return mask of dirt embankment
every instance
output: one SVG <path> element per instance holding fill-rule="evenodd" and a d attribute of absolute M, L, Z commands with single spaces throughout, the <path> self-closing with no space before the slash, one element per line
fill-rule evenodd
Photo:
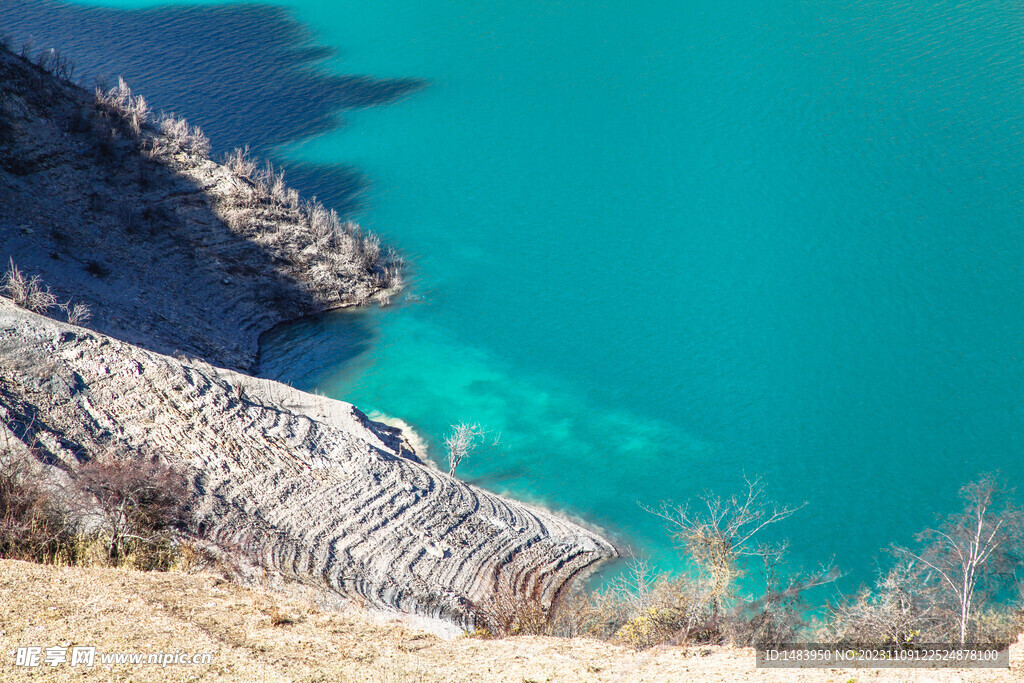
<path fill-rule="evenodd" d="M 158 452 L 171 467 L 188 474 L 196 497 L 194 524 L 215 551 L 232 561 L 304 584 L 339 600 L 356 597 L 375 607 L 438 617 L 466 626 L 497 584 L 552 600 L 565 582 L 615 554 L 615 548 L 597 535 L 549 513 L 482 491 L 420 462 L 400 431 L 372 421 L 350 404 L 301 392 L 282 384 L 163 355 L 31 313 L 0 298 L 0 412 L 10 441 L 30 445 L 44 477 L 59 488 L 74 477 L 81 461 L 106 450 Z"/>

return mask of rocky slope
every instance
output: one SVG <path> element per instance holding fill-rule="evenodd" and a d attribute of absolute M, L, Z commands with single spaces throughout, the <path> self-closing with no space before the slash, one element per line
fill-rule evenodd
<path fill-rule="evenodd" d="M 196 502 L 193 522 L 212 550 L 273 581 L 288 578 L 317 591 L 323 602 L 338 604 L 355 598 L 375 608 L 417 614 L 468 627 L 498 589 L 551 601 L 572 578 L 617 555 L 613 546 L 598 535 L 548 513 L 476 489 L 421 463 L 399 430 L 370 421 L 353 406 L 217 367 L 252 368 L 259 334 L 270 325 L 294 315 L 363 302 L 395 285 L 394 263 L 373 240 L 316 205 L 303 202 L 271 173 L 261 173 L 239 158 L 227 167 L 208 160 L 201 135 L 180 122 L 151 119 L 142 102 L 121 87 L 98 100 L 21 58 L 0 49 L 0 256 L 43 278 L 58 296 L 89 304 L 94 315 L 88 329 L 31 313 L 0 298 L 0 443 L 35 463 L 55 491 L 67 489 L 81 464 L 107 452 L 149 452 L 189 475 Z"/>
<path fill-rule="evenodd" d="M 566 581 L 615 553 L 613 547 L 596 535 L 555 516 L 479 490 L 419 462 L 396 430 L 371 421 L 349 404 L 301 392 L 278 383 L 150 352 L 99 334 L 32 314 L 0 299 L 0 414 L 19 442 L 32 445 L 55 483 L 73 476 L 84 455 L 110 450 L 159 452 L 176 469 L 190 473 L 198 500 L 194 521 L 213 546 L 240 561 L 336 594 L 339 598 L 358 597 L 375 607 L 432 616 L 470 625 L 475 606 L 482 606 L 497 584 L 510 586 L 524 595 L 539 593 L 548 602 Z"/>
<path fill-rule="evenodd" d="M 209 141 L 185 122 L 156 115 L 123 85 L 99 98 L 0 47 L 0 252 L 5 270 L 9 256 L 27 272 L 40 276 L 62 302 L 70 300 L 90 306 L 91 328 L 163 353 L 182 353 L 239 370 L 255 368 L 259 334 L 280 321 L 323 310 L 362 303 L 396 285 L 396 262 L 375 240 L 317 204 L 303 201 L 283 184 L 283 179 L 242 159 L 229 167 L 208 159 Z"/>

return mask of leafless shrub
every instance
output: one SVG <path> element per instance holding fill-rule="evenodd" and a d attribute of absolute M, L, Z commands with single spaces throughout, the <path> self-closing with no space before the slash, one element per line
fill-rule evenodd
<path fill-rule="evenodd" d="M 613 634 L 616 639 L 638 650 L 665 643 L 711 643 L 720 641 L 725 630 L 725 615 L 714 606 L 714 596 L 709 583 L 686 575 L 679 576 L 655 572 L 643 561 L 633 561 L 625 573 L 613 582 L 609 590 L 609 601 L 617 608 L 619 623 Z"/>
<path fill-rule="evenodd" d="M 314 199 L 303 206 L 303 211 L 307 218 L 311 234 L 318 245 L 323 245 L 331 241 L 339 230 L 339 222 L 336 215 L 332 215 L 325 207 Z"/>
<path fill-rule="evenodd" d="M 251 159 L 249 147 L 237 148 L 227 155 L 224 162 L 225 166 L 235 174 L 248 180 L 252 179 L 256 171 L 257 166 L 256 162 Z"/>
<path fill-rule="evenodd" d="M 475 609 L 480 635 L 499 637 L 522 635 L 552 635 L 552 619 L 558 606 L 544 603 L 539 587 L 535 585 L 527 586 L 516 585 L 511 578 L 505 575 L 499 575 L 488 598 Z"/>
<path fill-rule="evenodd" d="M 618 601 L 622 606 L 625 616 L 644 613 L 654 605 L 657 585 L 666 578 L 666 575 L 655 572 L 646 561 L 634 557 L 628 564 L 625 571 L 614 579 L 610 584 L 609 593 L 615 595 Z"/>
<path fill-rule="evenodd" d="M 487 638 L 523 635 L 545 635 L 563 637 L 583 637 L 612 638 L 628 619 L 629 609 L 622 597 L 614 590 L 588 592 L 581 589 L 569 589 L 558 595 L 549 603 L 545 603 L 536 586 L 516 586 L 507 576 L 500 576 L 487 600 L 473 608 L 477 630 L 470 635 Z"/>
<path fill-rule="evenodd" d="M 383 269 L 382 281 L 382 285 L 390 289 L 401 289 L 404 285 L 403 273 L 404 263 L 404 259 L 395 251 L 389 246 L 385 251 L 382 261 L 385 265 Z"/>
<path fill-rule="evenodd" d="M 345 287 L 345 279 L 354 275 L 367 287 L 374 291 L 399 289 L 402 285 L 402 261 L 392 249 L 383 249 L 377 236 L 365 233 L 355 222 L 343 220 L 317 200 L 303 201 L 297 191 L 287 186 L 283 172 L 269 163 L 259 166 L 247 148 L 235 150 L 225 158 L 224 165 L 236 175 L 236 191 L 226 198 L 222 211 L 229 228 L 254 236 L 258 242 L 272 249 L 296 267 L 296 276 L 308 283 L 313 291 L 332 297 Z"/>
<path fill-rule="evenodd" d="M 91 319 L 91 310 L 88 305 L 79 303 L 73 303 L 69 301 L 58 306 L 64 313 L 69 324 L 80 326 L 86 326 Z"/>
<path fill-rule="evenodd" d="M 5 444 L 0 447 L 0 557 L 40 562 L 51 560 L 62 545 L 66 545 L 71 535 L 65 512 L 42 485 L 36 472 L 31 468 L 30 461 Z"/>
<path fill-rule="evenodd" d="M 457 467 L 461 461 L 473 453 L 483 441 L 486 433 L 480 425 L 463 423 L 452 426 L 450 433 L 444 438 L 444 445 L 448 458 L 450 470 L 449 475 L 454 476 Z"/>
<path fill-rule="evenodd" d="M 372 273 L 380 261 L 381 255 L 381 247 L 379 238 L 375 235 L 368 235 L 360 242 L 359 257 L 360 263 L 365 272 Z"/>
<path fill-rule="evenodd" d="M 141 134 L 142 129 L 149 123 L 151 111 L 143 96 L 135 96 L 123 78 L 119 78 L 118 85 L 106 91 L 97 88 L 95 92 L 96 103 L 103 110 L 114 114 L 124 122 L 133 135 L 137 137 Z"/>
<path fill-rule="evenodd" d="M 18 306 L 37 313 L 45 313 L 57 304 L 56 296 L 42 282 L 38 275 L 30 277 L 26 276 L 15 264 L 12 257 L 9 261 L 9 267 L 3 279 L 3 290 Z"/>
<path fill-rule="evenodd" d="M 51 49 L 47 50 L 43 50 L 38 53 L 36 57 L 36 62 L 37 66 L 60 79 L 66 81 L 70 81 L 73 77 L 75 66 L 74 62 L 68 59 L 66 55 L 55 49 Z"/>
<path fill-rule="evenodd" d="M 31 450 L 16 440 L 17 450 L 11 444 L 9 431 L 0 432 L 0 557 L 71 566 L 128 566 L 144 570 L 188 569 L 210 565 L 211 557 L 204 549 L 182 540 L 187 530 L 187 515 L 190 498 L 184 478 L 156 459 L 133 453 L 112 451 L 79 466 L 69 487 L 44 484 L 41 467 Z M 22 424 L 25 433 L 32 433 L 32 426 Z"/>
<path fill-rule="evenodd" d="M 943 642 L 952 635 L 951 629 L 945 624 L 936 604 L 934 592 L 923 590 L 919 580 L 919 571 L 914 562 L 901 559 L 886 573 L 881 575 L 873 588 L 864 588 L 851 598 L 829 606 L 829 618 L 824 625 L 822 640 L 834 642 L 852 642 L 883 645 L 910 646 L 917 642 Z"/>
<path fill-rule="evenodd" d="M 555 604 L 550 621 L 550 630 L 553 635 L 564 637 L 585 637 L 605 639 L 611 639 L 627 620 L 628 616 L 620 599 L 612 590 L 588 591 L 581 589 L 573 589 L 560 596 Z"/>
<path fill-rule="evenodd" d="M 1000 645 L 1017 641 L 1020 635 L 1024 630 L 1024 613 L 1019 610 L 1009 609 L 1004 605 L 985 605 L 978 608 L 971 617 L 971 630 L 974 642 Z"/>
<path fill-rule="evenodd" d="M 728 639 L 740 645 L 754 645 L 758 647 L 778 647 L 785 643 L 795 642 L 809 624 L 805 615 L 807 604 L 805 600 L 807 591 L 839 579 L 839 571 L 829 564 L 809 573 L 782 571 L 788 546 L 782 544 L 761 555 L 764 571 L 765 589 L 761 597 L 740 599 L 725 622 L 725 633 Z"/>
<path fill-rule="evenodd" d="M 152 156 L 170 155 L 181 153 L 185 153 L 202 158 L 207 158 L 210 152 L 210 140 L 198 126 L 191 126 L 185 119 L 176 117 L 170 114 L 163 114 L 155 121 L 159 134 L 152 139 L 150 152 Z"/>
<path fill-rule="evenodd" d="M 177 533 L 186 527 L 189 497 L 187 484 L 183 476 L 162 463 L 157 457 L 111 452 L 102 455 L 82 465 L 77 473 L 76 486 L 82 492 L 92 497 L 101 512 L 100 535 L 106 539 L 108 559 L 117 565 L 131 556 L 135 565 L 141 568 L 166 568 L 174 562 L 173 542 Z"/>
<path fill-rule="evenodd" d="M 263 167 L 259 168 L 249 177 L 253 182 L 258 199 L 273 208 L 285 211 L 297 211 L 300 207 L 300 198 L 297 191 L 288 187 L 284 179 L 284 171 L 276 169 L 268 160 Z"/>

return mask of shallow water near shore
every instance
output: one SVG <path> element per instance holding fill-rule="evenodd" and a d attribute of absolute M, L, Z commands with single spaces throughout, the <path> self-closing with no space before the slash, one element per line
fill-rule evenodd
<path fill-rule="evenodd" d="M 276 3 L 338 53 L 315 64 L 323 72 L 427 81 L 427 87 L 379 107 L 344 112 L 344 126 L 296 126 L 287 141 L 265 134 L 267 147 L 306 170 L 303 188 L 323 194 L 330 164 L 358 170 L 360 201 L 337 195 L 361 222 L 404 250 L 413 268 L 412 296 L 387 309 L 337 312 L 276 330 L 264 338 L 263 374 L 406 420 L 436 446 L 451 422 L 478 422 L 492 431 L 488 446 L 459 467 L 466 480 L 588 519 L 666 568 L 678 565 L 660 522 L 639 506 L 740 489 L 743 475 L 762 475 L 772 499 L 807 506 L 775 531 L 792 542 L 794 567 L 835 558 L 853 581 L 869 580 L 890 541 L 907 543 L 939 513 L 955 510 L 957 486 L 986 470 L 1000 469 L 1017 485 L 1024 483 L 1022 340 L 1024 336 L 1024 158 L 1022 14 L 1018 4 L 887 1 L 658 3 L 510 2 L 440 4 L 399 0 L 339 3 L 292 0 Z M 213 102 L 197 106 L 194 122 L 244 140 L 245 124 Z M 160 86 L 159 49 L 132 66 L 139 80 Z M 32 32 L 32 3 L 19 2 L 23 14 L 0 16 L 18 37 Z M 271 100 L 289 122 L 301 117 L 293 101 Z M 158 105 L 190 112 L 169 88 Z M 159 4 L 126 1 L 88 4 L 126 9 Z M 174 35 L 149 36 L 154 48 Z"/>

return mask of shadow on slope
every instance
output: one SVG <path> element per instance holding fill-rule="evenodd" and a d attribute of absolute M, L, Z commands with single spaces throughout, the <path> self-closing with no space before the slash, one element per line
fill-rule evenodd
<path fill-rule="evenodd" d="M 310 32 L 281 8 L 258 5 L 176 6 L 131 11 L 73 5 L 45 0 L 6 0 L 0 4 L 0 30 L 13 37 L 16 49 L 29 40 L 38 48 L 58 48 L 75 60 L 80 74 L 114 83 L 119 75 L 156 107 L 168 109 L 203 127 L 220 153 L 245 144 L 260 152 L 279 144 L 331 130 L 339 124 L 337 111 L 389 103 L 425 85 L 421 79 L 381 79 L 360 75 L 333 75 L 314 68 L 315 63 L 333 54 L 333 50 L 313 44 Z"/>
<path fill-rule="evenodd" d="M 225 225 L 225 191 L 245 198 L 245 182 L 205 159 L 200 152 L 154 153 L 131 128 L 128 120 L 97 105 L 90 94 L 61 81 L 32 64 L 0 48 L 0 256 L 11 259 L 29 276 L 40 276 L 62 303 L 70 299 L 92 308 L 92 329 L 165 354 L 181 352 L 229 367 L 253 369 L 259 333 L 278 322 L 329 307 L 363 302 L 381 282 L 362 252 L 342 252 L 345 242 L 318 242 L 299 205 L 291 207 L 254 197 L 240 225 Z"/>
<path fill-rule="evenodd" d="M 33 52 L 56 47 L 77 64 L 76 76 L 90 86 L 95 78 L 112 84 L 120 75 L 156 109 L 170 110 L 198 125 L 211 137 L 215 155 L 244 145 L 265 156 L 276 145 L 325 132 L 340 125 L 339 111 L 389 103 L 425 85 L 418 79 L 380 79 L 357 75 L 334 75 L 315 68 L 316 63 L 332 54 L 332 50 L 313 44 L 310 32 L 281 8 L 259 5 L 180 6 L 133 10 L 81 6 L 47 0 L 7 0 L 0 4 L 0 34 L 10 36 L 14 50 L 31 43 Z M 350 166 L 282 162 L 289 183 L 308 196 L 314 195 L 345 217 L 361 208 L 360 198 L 367 184 L 365 176 Z M 17 246 L 9 240 L 38 243 L 40 236 L 10 235 L 13 225 L 30 223 L 32 217 L 9 210 L 5 251 Z M 36 246 L 25 264 L 46 277 L 52 268 L 42 254 L 62 253 L 61 248 Z M 353 329 L 353 349 L 365 348 L 373 332 L 364 326 Z M 146 332 L 108 329 L 115 336 L 139 342 Z M 162 258 L 161 272 L 173 270 L 175 249 Z M 86 278 L 69 285 L 73 293 L 94 282 Z M 123 286 L 126 299 L 138 295 L 135 287 Z M 88 260 L 103 263 L 98 250 Z M 282 295 L 290 300 L 297 292 Z"/>

